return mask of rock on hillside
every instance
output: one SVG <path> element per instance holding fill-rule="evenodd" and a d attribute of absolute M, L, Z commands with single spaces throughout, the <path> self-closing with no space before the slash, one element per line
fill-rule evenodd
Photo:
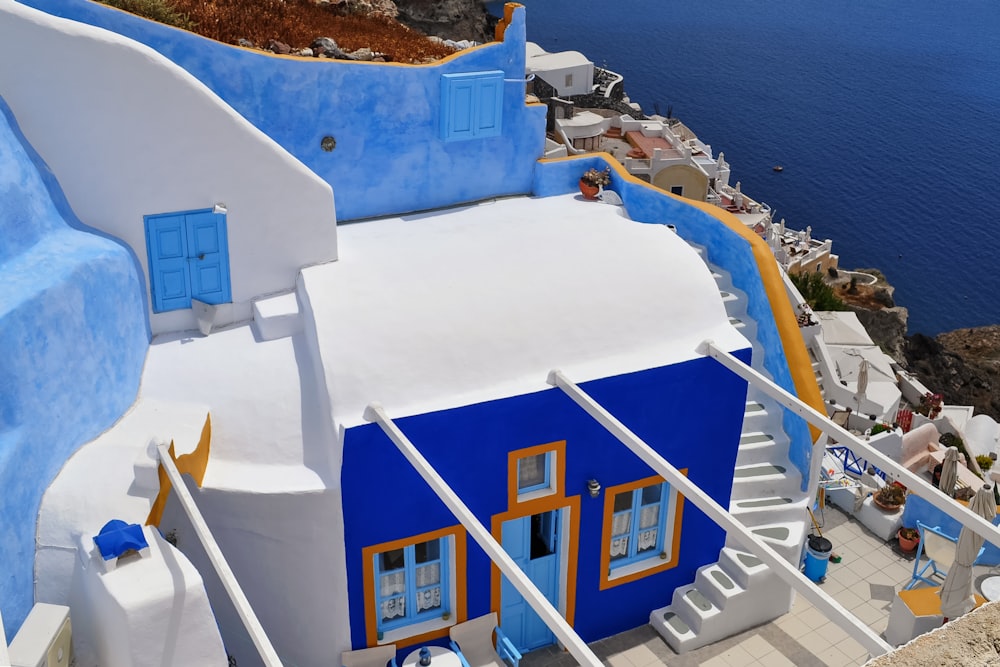
<path fill-rule="evenodd" d="M 482 0 L 394 0 L 398 9 L 397 20 L 407 26 L 429 35 L 457 41 L 466 40 L 481 42 L 487 42 L 493 40 L 493 27 L 497 21 L 487 11 Z"/>
<path fill-rule="evenodd" d="M 943 394 L 946 403 L 975 406 L 977 413 L 986 413 L 1000 422 L 1000 325 L 958 330 L 942 334 L 934 338 L 919 334 L 909 337 L 906 346 L 906 359 L 909 370 L 915 373 L 929 389 Z"/>

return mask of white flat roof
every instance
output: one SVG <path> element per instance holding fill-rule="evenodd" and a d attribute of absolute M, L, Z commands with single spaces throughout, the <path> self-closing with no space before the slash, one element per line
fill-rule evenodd
<path fill-rule="evenodd" d="M 593 64 L 585 55 L 576 51 L 567 51 L 556 53 L 528 53 L 526 61 L 526 71 L 531 72 L 541 72 L 567 69 L 577 67 L 592 66 Z"/>
<path fill-rule="evenodd" d="M 361 423 L 365 405 L 380 401 L 392 417 L 416 414 L 542 390 L 548 370 L 559 368 L 577 382 L 667 365 L 699 357 L 695 347 L 708 337 L 730 351 L 750 346 L 729 323 L 715 281 L 693 249 L 663 225 L 642 224 L 627 219 L 622 208 L 566 195 L 548 198 L 513 198 L 426 215 L 415 215 L 344 225 L 339 229 L 340 261 L 303 270 L 303 286 L 313 313 L 335 419 L 345 427 Z"/>

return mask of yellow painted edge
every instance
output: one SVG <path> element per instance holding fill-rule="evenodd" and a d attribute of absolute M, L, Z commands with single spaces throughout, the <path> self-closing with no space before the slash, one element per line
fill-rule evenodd
<path fill-rule="evenodd" d="M 650 189 L 694 207 L 714 217 L 749 243 L 769 302 L 798 398 L 822 414 L 827 413 L 795 315 L 792 310 L 777 263 L 766 242 L 729 212 L 708 203 L 687 199 L 662 190 L 628 173 L 623 165 L 606 152 L 576 156 L 539 159 L 543 163 L 600 157 L 623 179 Z M 821 432 L 810 424 L 809 429 L 814 443 L 819 437 Z"/>
<path fill-rule="evenodd" d="M 494 40 L 499 42 L 504 40 L 505 32 L 507 28 L 513 21 L 513 15 L 515 10 L 523 5 L 515 2 L 507 2 L 504 6 L 504 15 L 495 27 Z"/>
<path fill-rule="evenodd" d="M 211 432 L 211 418 L 208 412 L 198 444 L 191 453 L 176 457 L 173 439 L 168 450 L 180 473 L 190 474 L 197 484 L 201 488 L 207 467 L 210 452 Z M 162 516 L 172 485 L 161 463 L 158 467 L 159 490 L 148 515 L 145 524 L 159 527 Z"/>
<path fill-rule="evenodd" d="M 507 493 L 508 509 L 518 505 L 526 507 L 532 506 L 539 500 L 544 500 L 547 496 L 537 499 L 523 502 L 518 500 L 517 477 L 517 463 L 520 458 L 550 452 L 555 452 L 555 467 L 550 473 L 550 479 L 555 479 L 555 486 L 554 495 L 562 498 L 565 494 L 565 483 L 563 471 L 565 470 L 566 440 L 562 440 L 515 450 L 508 452 L 508 478 Z"/>
<path fill-rule="evenodd" d="M 610 579 L 610 550 L 606 547 L 610 545 L 613 521 L 614 496 L 618 493 L 626 492 L 666 481 L 662 476 L 652 476 L 624 484 L 608 487 L 604 492 L 603 525 L 601 547 L 601 570 L 599 580 L 599 589 L 604 590 L 635 581 L 675 567 L 679 561 L 682 512 L 684 496 L 678 492 L 676 505 L 674 511 L 671 558 L 658 565 L 627 575 Z M 679 470 L 686 478 L 688 468 Z"/>
<path fill-rule="evenodd" d="M 491 534 L 498 544 L 502 544 L 502 527 L 504 522 L 544 512 L 570 508 L 570 520 L 566 528 L 567 549 L 566 590 L 566 620 L 571 626 L 575 618 L 575 613 L 580 512 L 580 496 L 567 497 L 552 495 L 514 506 L 506 512 L 493 515 L 491 522 Z M 495 563 L 491 563 L 491 602 L 490 609 L 501 616 L 500 604 L 501 600 L 501 572 Z"/>
<path fill-rule="evenodd" d="M 455 623 L 467 621 L 467 606 L 466 587 L 467 573 L 466 532 L 461 525 L 457 525 L 409 537 L 364 547 L 362 551 L 365 612 L 365 634 L 367 647 L 378 646 L 374 565 L 374 558 L 378 553 L 452 535 L 455 545 L 455 591 L 456 609 L 451 612 Z M 445 637 L 449 635 L 449 626 L 440 629 L 406 638 L 405 643 L 399 642 L 397 646 L 403 647 Z"/>

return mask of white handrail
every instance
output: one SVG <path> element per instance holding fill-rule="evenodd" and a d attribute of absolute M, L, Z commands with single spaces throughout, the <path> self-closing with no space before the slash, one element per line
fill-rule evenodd
<path fill-rule="evenodd" d="M 160 442 L 157 446 L 160 462 L 170 480 L 179 500 L 226 591 L 254 644 L 264 664 L 268 667 L 282 667 L 282 663 L 254 612 L 199 510 L 170 454 L 168 444 Z"/>
<path fill-rule="evenodd" d="M 873 655 L 882 655 L 893 649 L 864 623 L 831 597 L 823 592 L 772 548 L 754 535 L 711 497 L 691 481 L 575 384 L 570 381 L 558 370 L 552 370 L 547 378 L 548 383 L 559 388 L 608 431 L 674 487 L 707 516 L 772 569 L 776 574 L 812 603 Z"/>
<path fill-rule="evenodd" d="M 371 402 L 364 412 L 364 419 L 377 423 L 408 461 L 467 530 L 472 537 L 498 567 L 566 648 L 580 664 L 595 667 L 603 667 L 601 661 L 560 614 L 458 496 L 386 413 L 381 405 Z"/>
<path fill-rule="evenodd" d="M 1000 545 L 1000 529 L 962 505 L 949 499 L 924 479 L 912 472 L 845 429 L 831 421 L 826 415 L 819 412 L 735 357 L 715 345 L 713 341 L 708 340 L 703 342 L 705 353 L 776 400 L 785 407 L 840 443 L 849 442 L 856 455 L 859 450 L 863 452 L 868 461 L 904 484 L 911 491 L 977 534 L 993 544 Z"/>

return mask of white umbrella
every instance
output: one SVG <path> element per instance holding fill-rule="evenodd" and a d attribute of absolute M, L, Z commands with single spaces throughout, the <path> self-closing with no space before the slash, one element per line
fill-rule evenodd
<path fill-rule="evenodd" d="M 984 542 L 984 538 L 963 526 L 958 540 L 955 559 L 946 577 L 939 594 L 941 598 L 941 612 L 945 619 L 961 616 L 975 607 L 975 602 L 972 578 L 972 566 Z M 993 521 L 996 515 L 996 506 L 992 487 L 987 484 L 976 492 L 969 505 L 969 509 L 989 522 Z"/>
<path fill-rule="evenodd" d="M 869 383 L 869 361 L 864 357 L 860 363 L 858 372 L 856 396 L 858 407 L 858 413 L 861 414 L 861 404 L 862 398 L 865 394 Z"/>
<path fill-rule="evenodd" d="M 950 497 L 954 496 L 955 489 L 958 473 L 958 449 L 953 446 L 947 448 L 943 461 L 939 486 L 940 490 Z"/>

